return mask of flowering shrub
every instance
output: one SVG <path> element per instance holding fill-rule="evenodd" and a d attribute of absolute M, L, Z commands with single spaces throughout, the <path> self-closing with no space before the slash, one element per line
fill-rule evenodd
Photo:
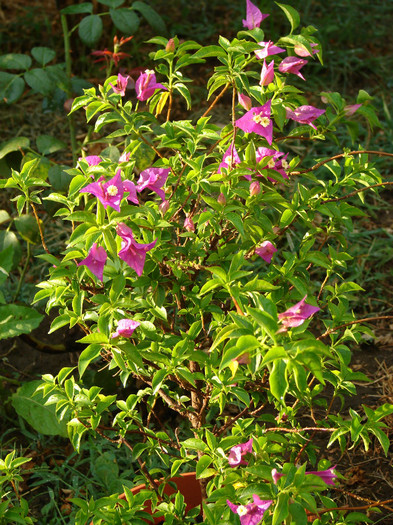
<path fill-rule="evenodd" d="M 97 434 L 123 448 L 139 466 L 140 474 L 135 480 L 150 487 L 135 496 L 126 488 L 125 499 L 110 498 L 94 502 L 75 499 L 77 524 L 123 521 L 141 525 L 146 520 L 145 501 L 150 500 L 153 512 L 168 524 L 203 523 L 209 524 L 352 523 L 366 521 L 365 515 L 341 509 L 328 494 L 340 476 L 340 464 L 332 466 L 324 451 L 338 440 L 342 450 L 362 444 L 367 449 L 373 434 L 380 442 L 386 454 L 389 444 L 382 419 L 393 410 L 390 404 L 361 413 L 333 413 L 333 401 L 357 392 L 354 381 L 366 381 L 365 375 L 350 370 L 351 344 L 370 330 L 358 321 L 350 308 L 351 298 L 362 289 L 344 276 L 351 259 L 345 234 L 353 229 L 352 219 L 365 213 L 348 200 L 384 184 L 363 148 L 305 162 L 296 155 L 296 141 L 314 145 L 313 151 L 354 113 L 338 93 L 324 93 L 326 108 L 311 106 L 299 88 L 289 84 L 293 75 L 303 80 L 308 61 L 323 58 L 313 26 L 296 33 L 300 17 L 292 7 L 278 3 L 291 24 L 291 33 L 276 42 L 266 41 L 261 25 L 266 15 L 248 0 L 244 28 L 232 42 L 221 36 L 217 45 L 202 47 L 195 42 L 157 37 L 149 41 L 159 49 L 151 53 L 152 69 L 142 73 L 136 84 L 136 97 L 127 91 L 127 75 L 112 76 L 74 101 L 72 112 L 83 108 L 96 133 L 108 129 L 105 141 L 116 145 L 118 158 L 102 156 L 79 158 L 67 196 L 54 192 L 47 198 L 61 204 L 56 214 L 72 224 L 72 233 L 61 260 L 49 254 L 41 256 L 53 265 L 35 300 L 47 299 L 47 310 L 59 309 L 50 331 L 77 324 L 85 331 L 77 373 L 71 368 L 63 369 L 56 378 L 45 375 L 41 387 L 61 420 L 67 420 L 69 437 L 77 450 L 85 433 Z M 210 106 L 195 120 L 173 120 L 173 99 L 180 96 L 191 110 L 191 96 L 182 69 L 212 57 L 218 62 L 207 84 Z M 173 499 L 164 498 L 159 480 L 194 470 L 202 488 L 203 516 L 199 518 L 199 508 L 188 511 L 180 493 Z M 125 390 L 105 396 L 97 385 L 83 384 L 84 372 L 93 363 L 104 364 L 118 376 Z M 213 123 L 214 104 L 227 92 L 231 94 L 231 111 L 224 126 Z M 374 123 L 376 119 L 366 93 L 359 93 L 356 109 Z"/>

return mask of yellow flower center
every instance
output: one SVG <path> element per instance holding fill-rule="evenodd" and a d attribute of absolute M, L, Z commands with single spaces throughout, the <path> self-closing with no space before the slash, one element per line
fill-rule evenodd
<path fill-rule="evenodd" d="M 289 164 L 284 158 L 282 161 L 282 166 L 284 170 L 288 169 L 289 168 Z"/>
<path fill-rule="evenodd" d="M 275 167 L 275 163 L 274 159 L 270 159 L 267 164 L 267 167 L 271 169 L 273 169 Z"/>
<path fill-rule="evenodd" d="M 109 196 L 116 196 L 118 193 L 118 188 L 114 185 L 109 185 L 106 191 Z"/>
<path fill-rule="evenodd" d="M 270 119 L 268 117 L 259 115 L 254 115 L 252 119 L 255 122 L 263 127 L 267 127 L 270 123 Z"/>

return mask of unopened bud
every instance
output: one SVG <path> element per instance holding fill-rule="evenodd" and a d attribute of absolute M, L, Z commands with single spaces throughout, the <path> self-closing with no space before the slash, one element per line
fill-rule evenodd
<path fill-rule="evenodd" d="M 225 205 L 226 203 L 226 199 L 224 194 L 222 193 L 220 193 L 217 199 L 217 202 L 222 205 Z"/>
<path fill-rule="evenodd" d="M 166 45 L 165 50 L 165 51 L 170 52 L 174 52 L 175 50 L 175 42 L 173 38 L 169 39 Z"/>
<path fill-rule="evenodd" d="M 260 184 L 258 181 L 255 181 L 250 184 L 250 195 L 253 196 L 254 196 L 260 193 L 261 189 Z"/>
<path fill-rule="evenodd" d="M 169 207 L 169 201 L 165 200 L 159 205 L 159 209 L 163 216 L 168 211 Z"/>
<path fill-rule="evenodd" d="M 187 231 L 192 232 L 196 231 L 195 230 L 195 226 L 191 218 L 187 216 L 184 222 L 184 227 Z"/>
<path fill-rule="evenodd" d="M 246 95 L 239 93 L 238 94 L 238 101 L 241 106 L 248 111 L 250 110 L 252 106 L 252 102 L 250 98 Z"/>

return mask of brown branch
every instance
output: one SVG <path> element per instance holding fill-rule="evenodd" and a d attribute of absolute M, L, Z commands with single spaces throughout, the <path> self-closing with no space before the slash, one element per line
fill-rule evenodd
<path fill-rule="evenodd" d="M 272 428 L 263 429 L 262 431 L 263 433 L 270 432 L 276 432 L 276 431 L 292 433 L 299 433 L 309 431 L 319 432 L 317 431 L 326 432 L 333 432 L 338 429 L 334 428 L 312 427 L 306 427 L 298 429 L 294 429 L 282 427 L 270 427 Z"/>
<path fill-rule="evenodd" d="M 33 203 L 34 202 L 30 202 L 31 207 L 36 220 L 39 231 L 40 236 L 42 245 L 46 253 L 50 254 L 50 252 L 46 245 L 44 238 L 42 227 L 35 207 Z"/>
<path fill-rule="evenodd" d="M 321 203 L 335 202 L 343 200 L 351 197 L 359 193 L 363 192 L 372 188 L 389 185 L 393 185 L 393 182 L 385 182 L 373 185 L 372 185 L 356 190 L 341 197 L 326 200 L 322 200 Z"/>
<path fill-rule="evenodd" d="M 369 321 L 388 319 L 393 319 L 392 315 L 388 316 L 379 316 L 371 317 L 353 321 L 340 325 L 337 327 L 329 329 L 322 334 L 316 339 L 318 340 L 329 335 L 334 332 L 351 325 L 366 322 L 371 322 Z"/>
<path fill-rule="evenodd" d="M 207 109 L 204 113 L 201 118 L 205 117 L 211 111 L 218 101 L 224 94 L 226 92 L 230 85 L 230 83 L 228 82 L 221 91 L 216 97 L 212 103 Z"/>
<path fill-rule="evenodd" d="M 357 151 L 351 151 L 347 153 L 342 153 L 331 157 L 325 160 L 319 162 L 312 167 L 305 170 L 295 172 L 295 171 L 291 172 L 292 175 L 297 175 L 306 173 L 314 171 L 323 165 L 333 160 L 353 155 L 368 154 L 372 154 L 380 156 L 384 156 L 393 157 L 393 153 L 389 153 L 380 151 L 366 150 L 361 150 Z"/>

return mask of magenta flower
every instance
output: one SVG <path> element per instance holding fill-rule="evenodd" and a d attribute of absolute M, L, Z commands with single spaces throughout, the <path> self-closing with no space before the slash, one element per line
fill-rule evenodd
<path fill-rule="evenodd" d="M 265 157 L 271 156 L 272 157 L 268 162 L 266 166 L 261 169 L 270 169 L 275 171 L 279 173 L 282 177 L 287 179 L 288 176 L 285 170 L 288 169 L 289 165 L 286 159 L 288 155 L 288 153 L 281 159 L 283 153 L 275 150 L 263 147 L 259 147 L 256 152 L 256 160 L 259 164 Z M 277 182 L 274 178 L 268 176 L 267 178 L 272 182 Z"/>
<path fill-rule="evenodd" d="M 196 231 L 195 230 L 195 226 L 193 221 L 192 218 L 191 218 L 187 216 L 185 220 L 184 221 L 184 227 L 187 231 L 192 232 Z"/>
<path fill-rule="evenodd" d="M 305 474 L 308 475 L 310 474 L 318 476 L 328 485 L 334 485 L 334 479 L 338 476 L 332 471 L 335 469 L 336 465 L 326 470 L 320 471 L 306 471 Z"/>
<path fill-rule="evenodd" d="M 103 182 L 104 178 L 102 177 L 96 182 L 90 184 L 80 190 L 81 193 L 90 193 L 96 196 L 103 205 L 105 209 L 109 206 L 119 212 L 120 212 L 120 205 L 124 192 L 123 184 L 121 178 L 121 170 L 119 169 L 113 178 L 106 182 Z"/>
<path fill-rule="evenodd" d="M 284 59 L 279 66 L 279 71 L 283 73 L 290 73 L 294 74 L 298 76 L 302 79 L 305 80 L 304 76 L 300 72 L 301 68 L 309 62 L 303 59 L 298 58 L 293 56 L 289 56 Z"/>
<path fill-rule="evenodd" d="M 239 92 L 238 95 L 238 101 L 241 106 L 248 111 L 249 110 L 250 110 L 252 106 L 252 102 L 250 97 Z"/>
<path fill-rule="evenodd" d="M 79 157 L 78 161 L 84 160 L 85 161 L 86 161 L 89 167 L 95 166 L 101 163 L 102 161 L 101 157 L 100 157 L 96 155 L 90 155 L 92 156 L 80 157 Z"/>
<path fill-rule="evenodd" d="M 149 168 L 141 172 L 138 182 L 136 186 L 137 191 L 140 192 L 144 189 L 147 188 L 154 192 L 158 194 L 160 198 L 164 201 L 165 199 L 165 192 L 161 188 L 165 183 L 170 172 L 170 168 Z"/>
<path fill-rule="evenodd" d="M 129 319 L 123 319 L 118 322 L 118 323 L 116 332 L 112 334 L 112 338 L 118 337 L 122 336 L 127 338 L 131 337 L 133 333 L 138 326 L 140 326 L 140 322 Z"/>
<path fill-rule="evenodd" d="M 253 496 L 253 502 L 246 505 L 236 505 L 227 500 L 227 504 L 233 512 L 239 516 L 241 525 L 258 525 L 261 521 L 265 512 L 270 506 L 274 502 L 271 500 L 261 500 L 255 493 Z"/>
<path fill-rule="evenodd" d="M 140 101 L 144 101 L 151 97 L 154 93 L 156 89 L 160 89 L 169 90 L 164 86 L 156 82 L 156 78 L 154 70 L 146 70 L 143 74 L 142 72 L 136 82 L 135 86 L 137 97 Z"/>
<path fill-rule="evenodd" d="M 248 133 L 253 132 L 265 138 L 270 145 L 272 143 L 273 125 L 270 118 L 271 106 L 271 99 L 267 103 L 262 106 L 253 108 L 235 122 L 235 126 Z"/>
<path fill-rule="evenodd" d="M 117 78 L 116 85 L 115 87 L 112 83 L 108 84 L 111 86 L 114 92 L 123 96 L 125 95 L 125 91 L 127 87 L 129 77 L 128 75 L 124 77 L 119 73 Z"/>
<path fill-rule="evenodd" d="M 139 205 L 139 201 L 137 195 L 137 188 L 133 181 L 128 180 L 124 180 L 126 181 L 123 181 L 123 187 L 125 192 L 129 192 L 129 194 L 126 199 L 137 205 Z"/>
<path fill-rule="evenodd" d="M 294 47 L 294 52 L 299 56 L 303 57 L 312 56 L 313 53 L 314 54 L 315 54 L 319 53 L 319 49 L 314 49 L 319 45 L 316 43 L 310 43 L 311 49 L 312 47 L 312 55 L 307 49 L 303 44 L 297 43 Z"/>
<path fill-rule="evenodd" d="M 79 262 L 77 266 L 85 265 L 99 280 L 103 281 L 103 272 L 107 257 L 107 254 L 102 246 L 98 247 L 96 243 L 94 243 L 91 248 L 86 258 Z"/>
<path fill-rule="evenodd" d="M 316 129 L 317 128 L 312 122 L 326 112 L 322 110 L 309 105 L 303 105 L 292 111 L 288 108 L 286 108 L 286 117 L 298 122 L 302 124 L 307 124 Z"/>
<path fill-rule="evenodd" d="M 255 253 L 261 257 L 265 262 L 270 263 L 272 259 L 274 253 L 277 252 L 277 248 L 269 241 L 264 241 L 261 245 L 261 246 L 255 249 Z"/>
<path fill-rule="evenodd" d="M 122 238 L 121 248 L 118 254 L 120 258 L 127 263 L 130 267 L 134 269 L 138 276 L 142 276 L 147 251 L 151 250 L 156 245 L 157 239 L 148 244 L 137 243 L 134 238 L 132 230 L 123 223 L 119 223 L 116 228 L 117 234 Z"/>
<path fill-rule="evenodd" d="M 249 463 L 241 458 L 247 454 L 252 454 L 253 437 L 251 439 L 243 444 L 237 445 L 231 448 L 228 457 L 228 462 L 231 467 L 235 467 L 239 465 L 246 465 Z"/>
<path fill-rule="evenodd" d="M 334 466 L 326 470 L 320 471 L 306 471 L 305 474 L 308 475 L 314 475 L 318 476 L 328 485 L 334 485 L 334 479 L 338 476 L 332 471 L 334 470 L 336 466 Z M 276 485 L 278 481 L 282 476 L 283 478 L 284 474 L 280 473 L 274 468 L 271 472 L 273 480 L 273 481 Z"/>
<path fill-rule="evenodd" d="M 261 50 L 257 50 L 256 49 L 255 54 L 258 59 L 263 59 L 267 57 L 272 55 L 281 53 L 287 51 L 284 49 L 274 45 L 273 41 L 268 41 L 266 42 L 262 41 L 257 44 L 261 46 Z"/>
<path fill-rule="evenodd" d="M 362 105 L 363 104 L 355 104 L 351 105 L 346 105 L 344 108 L 344 115 L 348 117 L 353 115 Z"/>
<path fill-rule="evenodd" d="M 217 171 L 220 175 L 222 167 L 223 168 L 230 169 L 235 165 L 240 163 L 241 161 L 239 157 L 235 147 L 233 147 L 229 146 L 225 153 Z M 231 154 L 231 148 L 232 150 L 232 157 Z"/>
<path fill-rule="evenodd" d="M 283 328 L 279 331 L 283 331 L 289 328 L 300 326 L 304 321 L 310 317 L 315 313 L 320 310 L 320 308 L 305 303 L 307 296 L 307 294 L 303 299 L 293 306 L 288 309 L 284 312 L 278 315 L 279 320 L 282 322 Z"/>
<path fill-rule="evenodd" d="M 243 26 L 250 30 L 259 27 L 262 21 L 270 15 L 268 14 L 263 14 L 250 0 L 246 0 L 246 20 L 243 19 Z"/>
<path fill-rule="evenodd" d="M 263 66 L 262 67 L 260 80 L 259 85 L 264 86 L 266 86 L 272 82 L 273 82 L 274 78 L 274 60 L 271 61 L 267 67 L 266 62 L 264 58 Z"/>

